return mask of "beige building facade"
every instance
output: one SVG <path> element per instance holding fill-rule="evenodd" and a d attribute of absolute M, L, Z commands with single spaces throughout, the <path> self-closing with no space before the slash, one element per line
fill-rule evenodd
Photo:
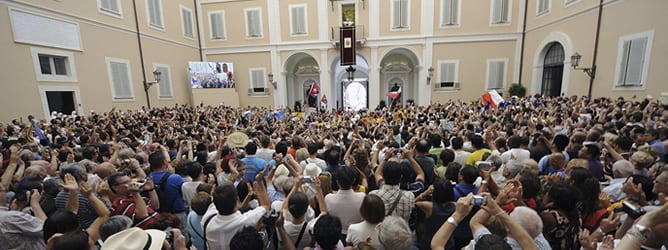
<path fill-rule="evenodd" d="M 381 102 L 391 102 L 386 95 L 395 85 L 401 87 L 403 103 L 411 100 L 420 105 L 478 98 L 485 92 L 493 89 L 505 94 L 512 83 L 520 83 L 527 88 L 527 94 L 562 95 L 587 95 L 591 89 L 591 97 L 644 96 L 668 92 L 668 85 L 661 80 L 667 78 L 668 52 L 659 45 L 668 42 L 668 17 L 659 12 L 668 8 L 668 1 L 654 0 L 329 0 L 102 0 L 76 2 L 68 1 L 0 0 L 0 33 L 5 34 L 0 40 L 4 53 L 2 72 L 5 97 L 0 102 L 5 108 L 0 116 L 5 121 L 27 114 L 44 117 L 54 111 L 103 112 L 115 107 L 122 109 L 137 109 L 148 104 L 143 82 L 154 82 L 153 70 L 162 72 L 160 82 L 148 88 L 148 100 L 153 107 L 171 106 L 182 103 L 224 104 L 245 107 L 293 107 L 295 103 L 310 106 L 321 106 L 323 97 L 327 99 L 326 108 L 375 108 Z M 191 89 L 187 65 L 188 61 L 229 62 L 234 64 L 236 87 L 220 93 L 213 89 Z M 355 25 L 357 52 L 355 71 L 350 73 L 340 63 L 339 27 Z M 314 82 L 320 89 L 318 97 L 310 97 L 309 91 Z M 582 56 L 575 70 L 570 57 L 576 53 Z"/>

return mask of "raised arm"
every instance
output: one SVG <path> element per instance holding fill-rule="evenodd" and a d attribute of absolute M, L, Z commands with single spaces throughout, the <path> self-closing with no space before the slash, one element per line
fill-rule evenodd
<path fill-rule="evenodd" d="M 328 213 L 328 211 L 323 192 L 322 188 L 320 184 L 320 180 L 318 176 L 314 176 L 312 177 L 311 178 L 316 190 L 316 196 L 320 210 L 321 211 L 320 215 L 323 215 Z"/>
<path fill-rule="evenodd" d="M 70 173 L 64 175 L 64 184 L 60 184 L 60 187 L 68 191 L 68 200 L 66 204 L 66 210 L 76 214 L 78 213 L 79 204 L 78 193 L 79 187 L 75 179 Z"/>
<path fill-rule="evenodd" d="M 501 222 L 505 224 L 508 229 L 509 235 L 513 237 L 520 245 L 522 249 L 526 249 L 533 250 L 537 249 L 537 245 L 528 233 L 518 224 L 510 217 L 510 215 L 501 209 L 496 202 L 489 193 L 485 193 L 481 194 L 487 199 L 487 204 L 481 206 L 485 212 L 494 216 L 498 218 Z M 473 224 L 471 224 L 472 229 L 473 231 Z"/>
<path fill-rule="evenodd" d="M 110 214 L 109 210 L 100 199 L 95 196 L 87 182 L 81 181 L 79 184 L 80 191 L 88 200 L 98 215 L 98 216 L 91 224 L 86 230 L 90 236 L 90 240 L 94 242 L 98 240 L 100 236 L 99 231 L 99 226 L 103 223 L 109 218 Z M 144 204 L 144 208 L 146 207 Z"/>
<path fill-rule="evenodd" d="M 43 221 L 47 220 L 47 216 L 40 205 L 41 195 L 39 191 L 35 189 L 31 190 L 33 191 L 26 191 L 26 195 L 31 198 L 30 199 L 30 207 L 31 207 L 35 217 Z"/>
<path fill-rule="evenodd" d="M 20 156 L 19 151 L 17 146 L 11 146 L 10 149 L 10 162 L 8 166 L 5 170 L 0 180 L 3 190 L 8 190 L 10 185 L 11 185 L 14 174 L 18 165 L 18 161 L 20 160 Z"/>
<path fill-rule="evenodd" d="M 266 168 L 256 175 L 256 180 L 254 184 L 254 190 L 255 194 L 260 206 L 264 207 L 267 211 L 269 210 L 271 205 L 270 202 L 268 195 L 263 182 L 262 183 L 263 177 L 264 175 L 269 167 L 270 166 L 266 166 Z"/>
<path fill-rule="evenodd" d="M 473 207 L 472 202 L 473 198 L 473 194 L 469 194 L 465 197 L 459 198 L 456 204 L 456 210 L 450 218 L 444 223 L 443 223 L 439 229 L 434 235 L 431 240 L 431 248 L 434 250 L 443 250 L 448 240 L 455 229 L 458 225 L 469 213 Z"/>
<path fill-rule="evenodd" d="M 405 148 L 401 150 L 405 158 L 408 159 L 413 170 L 416 174 L 416 180 L 420 180 L 424 181 L 425 179 L 425 173 L 415 159 L 414 159 L 412 151 L 408 149 Z"/>

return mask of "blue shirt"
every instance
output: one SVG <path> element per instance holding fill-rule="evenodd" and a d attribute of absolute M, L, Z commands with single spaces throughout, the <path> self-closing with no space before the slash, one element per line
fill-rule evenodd
<path fill-rule="evenodd" d="M 184 182 L 182 177 L 177 174 L 171 174 L 167 179 L 165 184 L 164 191 L 159 194 L 163 195 L 167 195 L 160 200 L 173 200 L 172 209 L 168 212 L 177 213 L 186 212 L 184 201 L 181 192 L 181 187 Z M 163 176 L 167 171 L 161 172 L 153 172 L 149 174 L 155 185 L 159 184 Z M 164 211 L 163 209 L 163 205 L 162 203 L 160 211 Z"/>
<path fill-rule="evenodd" d="M 194 211 L 190 211 L 187 218 L 186 230 L 188 233 L 187 235 L 189 236 L 192 243 L 197 249 L 204 249 L 203 233 L 202 220 L 203 216 L 197 215 Z"/>
<path fill-rule="evenodd" d="M 254 155 L 250 155 L 241 159 L 241 160 L 245 165 L 245 172 L 243 178 L 252 181 L 250 182 L 254 182 L 255 180 L 256 175 L 264 169 L 266 165 L 267 164 L 265 160 L 258 157 Z"/>
<path fill-rule="evenodd" d="M 476 194 L 478 192 L 478 188 L 475 185 L 471 184 L 466 184 L 458 183 L 453 189 L 454 195 L 454 199 L 455 201 L 461 197 L 467 196 L 469 192 L 470 193 Z M 460 191 L 462 192 L 464 193 L 460 193 Z"/>

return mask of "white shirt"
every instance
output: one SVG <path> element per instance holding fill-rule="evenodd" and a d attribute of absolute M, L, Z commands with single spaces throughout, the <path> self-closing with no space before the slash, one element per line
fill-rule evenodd
<path fill-rule="evenodd" d="M 379 250 L 383 250 L 384 248 L 379 240 L 378 233 L 376 229 L 376 224 L 372 224 L 366 221 L 350 225 L 347 232 L 346 242 L 355 245 L 359 243 L 364 242 L 369 238 L 371 238 L 370 245 L 375 249 Z"/>
<path fill-rule="evenodd" d="M 349 225 L 363 221 L 360 212 L 360 207 L 365 196 L 364 193 L 355 192 L 351 189 L 347 190 L 340 190 L 333 194 L 329 194 L 324 198 L 327 205 L 328 213 L 329 213 L 340 218 L 342 226 L 342 234 L 347 233 Z"/>
<path fill-rule="evenodd" d="M 456 152 L 455 150 L 455 155 L 454 162 L 456 162 L 462 165 L 462 166 L 465 165 L 468 158 L 471 153 L 463 150 L 457 150 Z"/>
<path fill-rule="evenodd" d="M 514 155 L 515 159 L 516 160 L 522 162 L 523 160 L 531 158 L 530 157 L 530 151 L 526 149 L 518 148 L 513 148 L 501 154 L 501 158 L 504 164 L 508 162 Z"/>
<path fill-rule="evenodd" d="M 201 181 L 193 181 L 189 182 L 184 182 L 181 187 L 182 195 L 187 208 L 188 207 L 189 209 L 192 198 L 195 196 L 197 187 L 203 182 Z"/>
<path fill-rule="evenodd" d="M 285 221 L 284 226 L 285 229 L 293 244 L 296 243 L 302 228 L 306 222 L 306 221 L 300 224 L 294 224 L 290 221 Z M 312 239 L 311 234 L 305 229 L 301 239 L 296 249 L 303 249 L 311 243 Z"/>
<path fill-rule="evenodd" d="M 259 148 L 256 153 L 256 156 L 266 161 L 266 162 L 270 162 L 272 159 L 272 157 L 275 152 L 275 150 L 274 149 L 264 148 Z"/>
<path fill-rule="evenodd" d="M 322 171 L 326 171 L 327 167 L 327 165 L 325 161 L 317 157 L 311 158 L 310 157 L 305 160 L 300 162 L 302 169 L 306 169 L 305 168 L 308 163 L 313 163 L 320 167 Z"/>
<path fill-rule="evenodd" d="M 626 178 L 616 178 L 611 180 L 609 185 L 602 190 L 602 191 L 607 193 L 610 199 L 610 201 L 615 202 L 625 198 L 626 197 L 625 193 L 622 192 L 622 187 L 624 183 L 626 180 Z"/>
<path fill-rule="evenodd" d="M 265 213 L 266 209 L 260 206 L 243 214 L 238 211 L 230 215 L 219 215 L 215 205 L 212 203 L 203 217 L 203 221 L 202 225 L 204 228 L 205 221 L 211 216 L 215 216 L 205 228 L 207 241 L 208 245 L 208 249 L 217 249 L 228 250 L 230 249 L 229 245 L 232 238 L 237 232 L 245 226 L 255 226 L 257 223 Z"/>

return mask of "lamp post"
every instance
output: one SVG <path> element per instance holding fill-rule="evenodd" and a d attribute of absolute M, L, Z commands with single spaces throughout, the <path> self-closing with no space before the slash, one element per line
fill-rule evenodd
<path fill-rule="evenodd" d="M 268 81 L 270 82 L 274 89 L 275 91 L 277 88 L 277 83 L 278 82 L 274 81 L 274 77 L 273 73 L 270 72 L 268 75 Z"/>
<path fill-rule="evenodd" d="M 143 85 L 144 83 L 144 89 L 146 97 L 147 105 L 147 106 L 149 109 L 151 108 L 150 99 L 148 92 L 148 91 L 152 85 L 157 84 L 159 84 L 161 77 L 161 72 L 156 69 L 153 73 L 155 81 L 150 81 L 144 80 Z"/>
<path fill-rule="evenodd" d="M 348 74 L 348 79 L 349 83 L 353 81 L 354 79 L 354 73 L 356 70 L 356 68 L 351 65 L 347 69 L 346 67 L 346 71 Z"/>
<path fill-rule="evenodd" d="M 433 66 L 432 68 L 431 66 L 428 70 L 427 81 L 427 85 L 430 85 L 431 80 L 433 76 L 434 70 Z"/>
<path fill-rule="evenodd" d="M 592 67 L 590 68 L 578 68 L 580 61 L 582 56 L 578 53 L 576 52 L 575 54 L 571 56 L 571 65 L 574 70 L 581 70 L 587 74 L 590 78 L 589 86 L 588 91 L 588 98 L 591 99 L 592 89 L 593 85 L 593 81 L 595 77 L 596 69 L 596 65 L 592 65 Z"/>

